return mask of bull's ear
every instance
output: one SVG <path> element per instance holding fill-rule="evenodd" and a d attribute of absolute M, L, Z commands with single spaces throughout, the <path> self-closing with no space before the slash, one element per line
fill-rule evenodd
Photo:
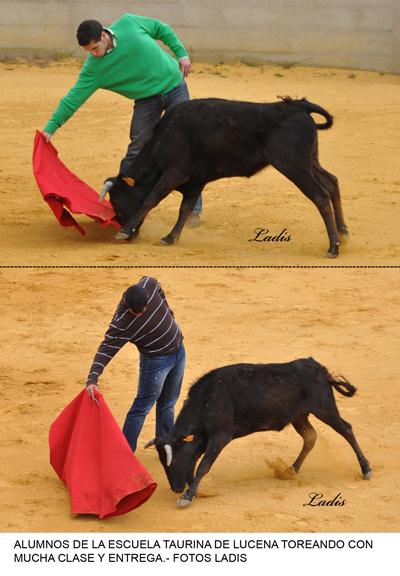
<path fill-rule="evenodd" d="M 193 442 L 194 438 L 194 435 L 192 434 L 182 438 L 182 441 L 185 442 Z"/>
<path fill-rule="evenodd" d="M 147 449 L 151 447 L 156 444 L 156 440 L 158 439 L 154 438 L 150 440 L 144 445 L 144 449 Z"/>
<path fill-rule="evenodd" d="M 129 177 L 123 177 L 122 179 L 128 186 L 133 187 L 135 183 L 135 180 L 133 178 Z"/>

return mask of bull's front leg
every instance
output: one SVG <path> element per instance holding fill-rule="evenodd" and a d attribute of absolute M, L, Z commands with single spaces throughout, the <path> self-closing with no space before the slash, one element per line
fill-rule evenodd
<path fill-rule="evenodd" d="M 212 440 L 208 443 L 205 453 L 197 469 L 194 480 L 184 494 L 177 500 L 177 507 L 181 508 L 188 507 L 191 503 L 196 493 L 201 480 L 209 471 L 212 465 L 222 450 L 230 441 L 232 438 L 231 436 Z"/>
<path fill-rule="evenodd" d="M 125 226 L 128 226 L 130 220 L 121 226 L 121 227 L 117 233 L 114 237 L 115 240 L 135 240 L 139 235 L 140 229 L 143 223 L 144 219 L 143 217 L 142 219 L 136 227 L 131 227 L 130 231 L 130 235 L 128 236 L 124 235 L 127 233 L 123 232 Z M 122 234 L 119 236 L 120 232 Z"/>
<path fill-rule="evenodd" d="M 142 219 L 136 227 L 134 231 L 132 231 L 132 233 L 131 237 L 126 240 L 132 240 L 136 239 L 139 235 L 140 229 L 143 223 L 144 219 Z"/>
<path fill-rule="evenodd" d="M 174 227 L 169 234 L 160 240 L 160 244 L 165 245 L 171 245 L 178 241 L 187 219 L 189 215 L 193 210 L 197 200 L 199 197 L 203 188 L 203 186 L 197 189 L 195 194 L 189 196 L 183 192 L 183 196 L 180 207 L 178 219 Z"/>
<path fill-rule="evenodd" d="M 114 237 L 117 240 L 129 240 L 136 232 L 145 218 L 149 211 L 159 204 L 158 203 L 168 195 L 175 186 L 171 183 L 171 178 L 167 178 L 162 176 L 154 188 L 144 200 L 140 209 L 128 221 Z"/>
<path fill-rule="evenodd" d="M 139 230 L 144 220 L 147 213 L 153 206 L 145 211 L 141 209 L 141 210 L 127 221 L 121 228 L 118 233 L 114 236 L 115 240 L 130 240 L 135 238 L 139 235 Z"/>

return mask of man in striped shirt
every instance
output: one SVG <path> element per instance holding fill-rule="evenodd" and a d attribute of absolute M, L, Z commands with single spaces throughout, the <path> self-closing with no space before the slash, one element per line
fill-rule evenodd
<path fill-rule="evenodd" d="M 179 396 L 183 379 L 185 363 L 185 352 L 182 333 L 167 302 L 164 292 L 156 279 L 145 275 L 138 283 L 131 286 L 125 291 L 103 340 L 95 356 L 88 376 L 86 385 L 89 395 L 94 399 L 94 389 L 98 386 L 97 382 L 107 364 L 127 342 L 135 343 L 140 353 L 140 369 L 137 395 L 126 417 L 123 432 L 135 453 L 138 438 L 146 416 L 156 402 L 156 436 L 163 436 L 171 430 L 174 422 L 174 406 Z"/>

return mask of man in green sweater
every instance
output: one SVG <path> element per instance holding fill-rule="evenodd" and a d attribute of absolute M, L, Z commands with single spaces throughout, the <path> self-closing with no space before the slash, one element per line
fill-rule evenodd
<path fill-rule="evenodd" d="M 125 169 L 151 137 L 154 128 L 164 111 L 177 103 L 189 100 L 189 93 L 185 80 L 191 69 L 191 63 L 185 48 L 170 26 L 157 20 L 127 13 L 107 28 L 95 20 L 85 20 L 79 26 L 77 32 L 78 43 L 89 53 L 75 84 L 71 89 L 60 101 L 58 106 L 44 128 L 44 138 L 48 142 L 57 129 L 61 127 L 84 103 L 96 90 L 101 88 L 115 92 L 135 101 L 130 131 L 130 141 L 127 152 L 120 165 L 120 173 L 124 173 Z M 202 202 L 200 197 L 186 224 L 191 228 L 199 225 Z M 176 59 L 160 47 L 156 40 L 162 41 L 174 54 Z"/>

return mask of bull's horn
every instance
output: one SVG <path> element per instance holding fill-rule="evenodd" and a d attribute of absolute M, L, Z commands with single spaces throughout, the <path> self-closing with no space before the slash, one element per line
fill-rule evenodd
<path fill-rule="evenodd" d="M 166 463 L 168 467 L 171 465 L 172 459 L 172 448 L 169 444 L 165 444 L 164 446 L 167 458 Z"/>
<path fill-rule="evenodd" d="M 101 191 L 99 199 L 100 202 L 103 202 L 107 193 L 111 190 L 113 186 L 113 182 L 109 180 L 106 180 Z"/>

